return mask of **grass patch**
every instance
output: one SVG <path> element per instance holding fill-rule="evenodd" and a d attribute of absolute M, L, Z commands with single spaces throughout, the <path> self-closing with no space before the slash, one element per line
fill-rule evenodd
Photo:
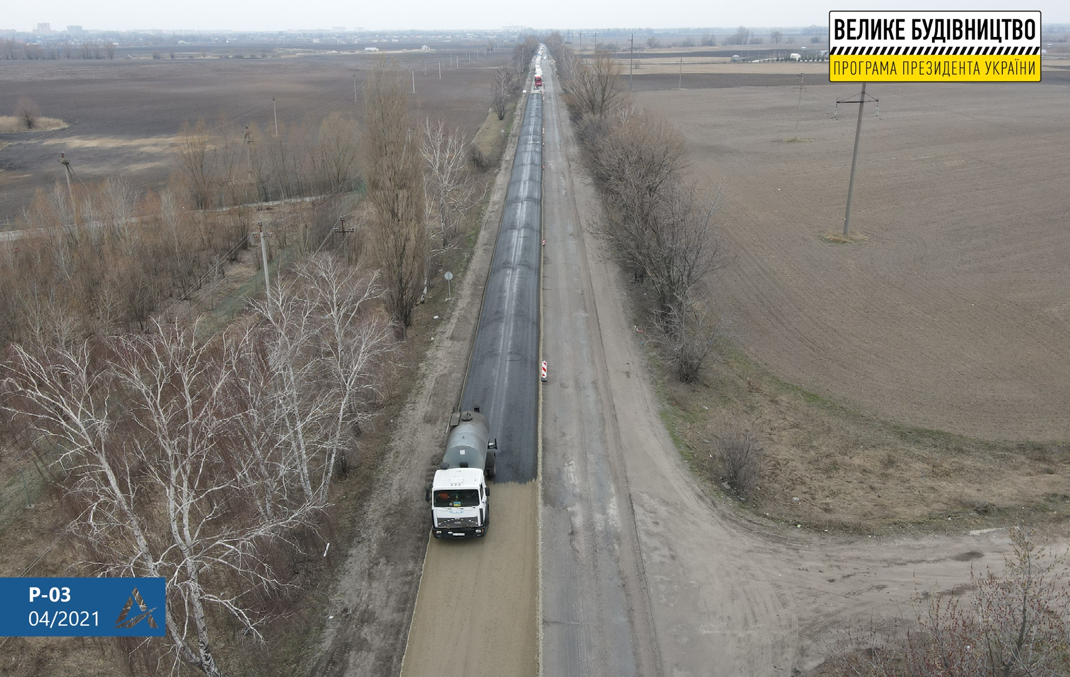
<path fill-rule="evenodd" d="M 486 118 L 473 140 L 473 145 L 486 159 L 488 166 L 496 166 L 500 160 L 510 134 L 517 105 L 515 101 L 508 104 L 506 115 L 504 119 L 498 120 L 497 115 L 493 110 L 489 110 Z"/>
<path fill-rule="evenodd" d="M 822 235 L 821 239 L 826 242 L 834 244 L 853 244 L 867 241 L 869 236 L 853 231 L 849 232 L 845 238 L 841 232 L 835 232 L 829 231 Z"/>
<path fill-rule="evenodd" d="M 1061 523 L 1070 518 L 1070 444 L 1059 442 L 1019 442 L 981 439 L 879 419 L 850 404 L 785 381 L 748 357 L 738 343 L 726 342 L 703 368 L 699 381 L 689 385 L 676 380 L 649 324 L 650 300 L 643 287 L 621 278 L 630 300 L 633 323 L 644 330 L 639 340 L 659 406 L 658 412 L 678 452 L 709 495 L 784 525 L 857 534 L 943 532 L 1006 526 L 1027 518 L 1032 524 Z M 761 470 L 746 489 L 728 485 L 722 444 L 741 426 L 751 431 L 761 457 Z"/>
<path fill-rule="evenodd" d="M 24 123 L 21 119 L 14 116 L 0 116 L 0 134 L 9 134 L 31 132 L 53 131 L 69 127 L 68 123 L 58 118 L 42 117 L 36 118 L 34 129 L 27 129 Z"/>

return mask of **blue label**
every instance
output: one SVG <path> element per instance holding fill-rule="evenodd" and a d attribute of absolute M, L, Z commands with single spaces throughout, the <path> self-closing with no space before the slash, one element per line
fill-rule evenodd
<path fill-rule="evenodd" d="M 142 637 L 165 636 L 165 578 L 0 578 L 0 636 L 19 636 Z"/>

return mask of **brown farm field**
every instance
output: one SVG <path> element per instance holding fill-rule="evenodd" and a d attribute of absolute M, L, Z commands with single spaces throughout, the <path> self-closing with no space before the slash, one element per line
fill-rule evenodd
<path fill-rule="evenodd" d="M 1041 84 L 869 84 L 867 93 L 881 100 L 865 107 L 848 244 L 833 242 L 842 230 L 858 106 L 834 102 L 858 97 L 860 84 L 829 84 L 826 64 L 732 64 L 683 75 L 683 91 L 675 73 L 636 76 L 632 102 L 667 116 L 689 142 L 689 178 L 721 199 L 719 225 L 725 264 L 706 289 L 729 341 L 697 385 L 684 386 L 662 376 L 663 416 L 695 471 L 722 489 L 715 444 L 728 429 L 740 426 L 754 431 L 765 453 L 764 473 L 748 504 L 753 511 L 792 524 L 870 532 L 920 525 L 940 531 L 1008 523 L 1063 521 L 1070 513 L 1070 270 L 1070 195 L 1065 150 L 1070 142 L 1066 70 L 1046 70 Z M 807 71 L 800 100 L 798 71 Z M 633 294 L 642 309 L 641 286 Z"/>
<path fill-rule="evenodd" d="M 835 101 L 857 96 L 858 84 L 825 84 L 804 88 L 800 105 L 798 88 L 761 86 L 635 93 L 637 104 L 666 113 L 689 141 L 692 177 L 702 185 L 723 192 L 722 230 L 730 255 L 714 295 L 749 356 L 784 379 L 822 397 L 849 402 L 883 419 L 992 440 L 1067 440 L 1070 433 L 1070 280 L 1068 276 L 1070 196 L 1066 155 L 1070 134 L 1066 84 L 871 84 L 867 91 L 881 101 L 866 106 L 850 225 L 867 239 L 849 245 L 832 244 L 821 237 L 842 229 L 857 111 L 855 105 L 840 105 L 838 120 L 833 117 Z"/>
<path fill-rule="evenodd" d="M 273 127 L 272 97 L 275 101 L 280 127 L 310 119 L 317 122 L 333 112 L 361 115 L 363 103 L 354 105 L 354 81 L 359 89 L 379 54 L 343 54 L 259 59 L 209 59 L 0 62 L 0 115 L 8 115 L 21 95 L 37 100 L 43 115 L 62 119 L 70 126 L 59 131 L 0 134 L 0 227 L 14 220 L 39 187 L 48 190 L 62 178 L 59 154 L 65 152 L 80 180 L 89 183 L 121 174 L 143 189 L 164 187 L 171 167 L 173 142 L 183 122 L 204 119 L 211 127 L 256 124 L 263 129 Z M 413 70 L 417 87 L 410 108 L 416 118 L 440 118 L 473 136 L 486 117 L 494 68 L 508 60 L 510 50 L 501 50 L 479 60 L 459 61 L 460 68 L 449 69 L 449 54 L 433 52 L 387 53 L 408 76 Z M 441 80 L 438 60 L 443 60 Z"/>

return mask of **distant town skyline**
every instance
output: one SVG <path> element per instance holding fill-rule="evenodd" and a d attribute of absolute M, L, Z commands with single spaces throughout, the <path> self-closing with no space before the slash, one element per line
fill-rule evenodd
<path fill-rule="evenodd" d="M 427 0 L 404 0 L 372 4 L 319 0 L 265 6 L 251 3 L 221 3 L 208 0 L 190 0 L 180 3 L 135 3 L 128 0 L 101 0 L 91 3 L 73 0 L 54 0 L 46 4 L 8 2 L 0 18 L 0 28 L 30 33 L 40 24 L 48 23 L 53 31 L 62 32 L 70 25 L 89 30 L 114 30 L 273 31 L 345 28 L 371 30 L 496 30 L 508 26 L 529 26 L 538 31 L 554 27 L 588 30 L 614 28 L 759 27 L 802 27 L 827 24 L 829 10 L 899 10 L 918 9 L 916 0 L 863 0 L 827 5 L 806 1 L 769 0 L 718 7 L 692 0 L 663 0 L 659 2 L 620 0 L 610 5 L 559 0 L 547 0 L 537 3 L 506 3 L 478 0 L 455 3 Z M 1070 4 L 1062 0 L 1042 0 L 1019 9 L 1041 10 L 1045 23 L 1070 23 Z M 932 9 L 948 10 L 1007 10 L 1006 0 L 950 0 Z"/>

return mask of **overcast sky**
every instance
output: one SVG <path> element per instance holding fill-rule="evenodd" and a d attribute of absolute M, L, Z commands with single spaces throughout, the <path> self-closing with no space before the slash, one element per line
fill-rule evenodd
<path fill-rule="evenodd" d="M 124 0 L 51 0 L 42 3 L 5 0 L 0 16 L 0 29 L 32 30 L 38 23 L 49 23 L 53 30 L 63 30 L 69 25 L 79 25 L 86 29 L 187 29 L 276 30 L 342 27 L 370 29 L 493 29 L 517 24 L 542 29 L 550 27 L 589 29 L 604 27 L 652 28 L 717 26 L 782 27 L 828 25 L 828 10 L 914 10 L 925 4 L 912 0 L 858 0 L 827 5 L 807 0 L 770 0 L 717 3 L 702 0 L 540 0 L 536 2 L 491 0 L 346 0 L 301 0 L 285 2 L 194 0 L 159 2 Z M 1028 3 L 1020 9 L 1042 10 L 1044 23 L 1070 23 L 1069 0 L 1043 0 Z M 945 0 L 929 9 L 952 10 L 1007 10 L 1018 4 L 1001 0 Z"/>

